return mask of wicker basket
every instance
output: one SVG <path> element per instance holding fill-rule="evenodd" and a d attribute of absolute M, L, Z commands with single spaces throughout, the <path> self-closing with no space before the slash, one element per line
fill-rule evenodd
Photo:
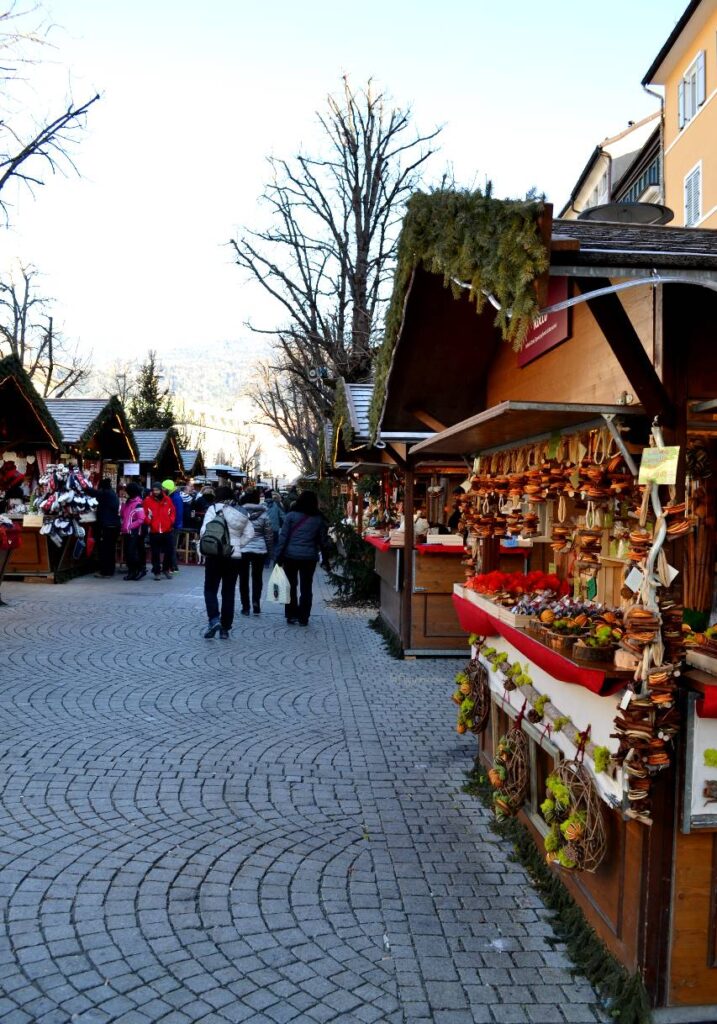
<path fill-rule="evenodd" d="M 594 647 L 588 646 L 579 638 L 573 647 L 571 656 L 576 660 L 588 662 L 602 662 L 611 661 L 614 655 L 615 645 L 611 645 L 602 647 Z"/>
<path fill-rule="evenodd" d="M 546 629 L 544 642 L 555 651 L 569 656 L 578 638 L 574 635 L 567 635 L 553 632 Z"/>

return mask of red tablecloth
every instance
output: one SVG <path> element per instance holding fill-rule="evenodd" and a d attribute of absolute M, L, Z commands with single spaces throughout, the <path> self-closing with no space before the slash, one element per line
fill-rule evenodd
<path fill-rule="evenodd" d="M 364 536 L 364 541 L 382 552 L 387 552 L 392 549 L 390 542 L 382 539 L 383 538 L 372 536 Z"/>
<path fill-rule="evenodd" d="M 453 545 L 432 544 L 429 543 L 425 544 L 417 544 L 415 550 L 420 555 L 446 554 L 463 556 L 465 553 L 463 546 Z"/>
<path fill-rule="evenodd" d="M 596 694 L 607 696 L 623 688 L 624 680 L 607 677 L 604 670 L 583 667 L 537 641 L 524 632 L 498 620 L 466 599 L 454 593 L 453 600 L 461 626 L 467 632 L 485 636 L 501 635 L 522 654 L 556 680 L 582 686 Z"/>
<path fill-rule="evenodd" d="M 717 718 L 717 684 L 702 681 L 694 678 L 694 675 L 688 673 L 688 679 L 691 686 L 702 694 L 702 699 L 697 701 L 696 707 L 697 715 L 701 718 L 713 719 Z"/>

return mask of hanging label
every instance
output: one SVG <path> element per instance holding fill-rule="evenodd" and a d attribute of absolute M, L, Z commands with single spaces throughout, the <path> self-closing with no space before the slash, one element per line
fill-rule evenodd
<path fill-rule="evenodd" d="M 597 595 L 598 590 L 597 583 L 595 577 L 590 577 L 587 582 L 586 589 L 586 595 L 589 600 L 594 600 Z"/>
<path fill-rule="evenodd" d="M 666 577 L 667 581 L 665 585 L 670 586 L 671 584 L 679 574 L 679 570 L 672 566 L 668 564 L 666 567 Z"/>
<path fill-rule="evenodd" d="M 473 466 L 473 474 L 478 475 L 480 471 L 480 466 L 481 460 L 480 456 L 474 457 Z"/>
<path fill-rule="evenodd" d="M 675 485 L 677 477 L 677 468 L 680 451 L 679 445 L 670 447 L 654 448 L 649 447 L 644 449 L 639 472 L 638 483 L 642 485 L 652 484 L 665 485 Z"/>
<path fill-rule="evenodd" d="M 576 469 L 571 473 L 569 478 L 572 488 L 576 490 L 579 484 L 580 480 L 580 472 Z"/>
<path fill-rule="evenodd" d="M 548 574 L 553 575 L 555 575 L 557 571 L 555 563 L 549 563 L 548 570 Z"/>
<path fill-rule="evenodd" d="M 550 460 L 556 458 L 558 448 L 561 442 L 561 434 L 555 434 L 551 436 L 548 446 L 547 456 Z"/>
<path fill-rule="evenodd" d="M 637 592 L 641 587 L 644 581 L 644 576 L 642 572 L 635 567 L 628 574 L 625 580 L 625 585 L 634 592 Z"/>
<path fill-rule="evenodd" d="M 633 691 L 627 689 L 619 705 L 621 710 L 626 710 L 628 707 L 633 697 Z"/>

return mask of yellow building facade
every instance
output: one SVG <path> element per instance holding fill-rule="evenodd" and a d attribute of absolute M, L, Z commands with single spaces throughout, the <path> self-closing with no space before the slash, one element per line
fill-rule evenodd
<path fill-rule="evenodd" d="M 717 228 L 717 0 L 694 0 L 687 7 L 643 80 L 643 85 L 650 88 L 661 87 L 664 103 L 663 147 L 665 204 L 674 211 L 674 226 Z"/>

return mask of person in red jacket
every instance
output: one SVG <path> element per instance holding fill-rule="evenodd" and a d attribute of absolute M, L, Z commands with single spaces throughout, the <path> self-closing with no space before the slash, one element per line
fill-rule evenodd
<path fill-rule="evenodd" d="M 176 514 L 173 502 L 163 490 L 161 483 L 156 482 L 152 484 L 151 492 L 145 499 L 143 505 L 149 529 L 149 538 L 154 580 L 160 580 L 160 567 L 165 579 L 171 579 L 172 541 L 172 532 Z"/>

